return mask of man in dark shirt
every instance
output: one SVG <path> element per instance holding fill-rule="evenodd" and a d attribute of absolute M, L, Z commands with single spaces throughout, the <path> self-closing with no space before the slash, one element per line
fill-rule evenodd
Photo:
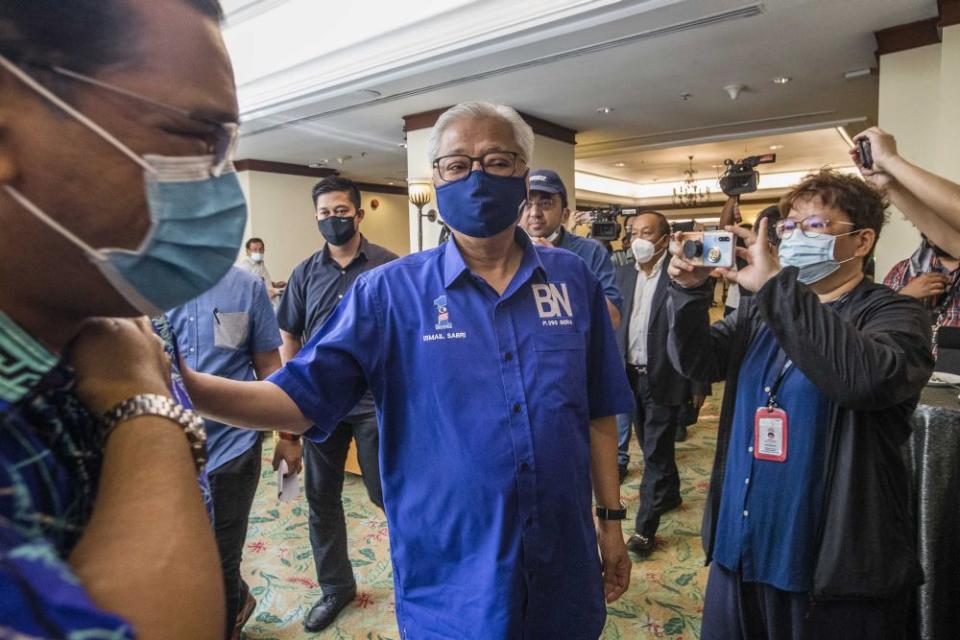
<path fill-rule="evenodd" d="M 378 427 L 372 395 L 368 391 L 349 415 L 323 443 L 308 441 L 302 455 L 306 470 L 306 493 L 310 509 L 310 537 L 318 579 L 324 595 L 307 614 L 304 624 L 307 631 L 316 632 L 328 627 L 356 594 L 356 583 L 348 556 L 346 528 L 341 498 L 345 463 L 351 437 L 356 441 L 359 462 L 370 500 L 383 509 L 378 457 Z M 345 178 L 331 177 L 317 182 L 312 193 L 319 229 L 327 244 L 295 268 L 278 308 L 278 319 L 283 341 L 281 355 L 284 362 L 291 360 L 324 323 L 359 275 L 397 258 L 391 251 L 369 242 L 358 231 L 364 215 L 357 185 Z M 299 468 L 301 449 L 298 437 L 282 434 L 274 461 L 275 467 L 283 457 L 294 472 Z"/>

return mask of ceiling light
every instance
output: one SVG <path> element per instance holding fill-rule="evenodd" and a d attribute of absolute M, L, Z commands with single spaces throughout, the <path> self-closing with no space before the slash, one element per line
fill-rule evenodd
<path fill-rule="evenodd" d="M 407 144 L 406 142 L 397 143 L 400 148 L 407 148 Z"/>
<path fill-rule="evenodd" d="M 790 77 L 784 76 L 780 76 L 772 79 L 772 83 L 779 85 L 784 85 L 790 82 L 793 79 Z"/>
<path fill-rule="evenodd" d="M 874 69 L 869 67 L 864 68 L 846 71 L 843 75 L 846 80 L 851 80 L 869 76 L 874 73 Z"/>
<path fill-rule="evenodd" d="M 613 163 L 613 166 L 619 168 L 623 168 L 627 166 L 626 163 L 622 162 Z"/>
<path fill-rule="evenodd" d="M 769 150 L 775 151 L 784 148 L 784 145 L 780 144 L 773 144 L 769 146 Z"/>
<path fill-rule="evenodd" d="M 313 169 L 322 168 L 326 168 L 327 162 L 325 161 L 320 161 L 322 162 L 317 162 L 311 163 L 307 166 L 310 168 L 315 168 Z"/>
<path fill-rule="evenodd" d="M 614 109 L 610 107 L 600 107 L 596 109 L 597 113 L 605 115 L 610 113 L 614 111 Z"/>

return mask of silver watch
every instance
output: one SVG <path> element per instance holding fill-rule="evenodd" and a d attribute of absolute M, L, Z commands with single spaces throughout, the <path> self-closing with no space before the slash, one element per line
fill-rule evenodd
<path fill-rule="evenodd" d="M 207 460 L 206 445 L 207 437 L 203 419 L 196 413 L 184 407 L 169 397 L 155 394 L 141 394 L 132 397 L 117 405 L 101 416 L 105 426 L 104 443 L 116 427 L 123 422 L 142 416 L 158 416 L 172 420 L 180 425 L 188 441 L 198 474 L 202 472 Z"/>

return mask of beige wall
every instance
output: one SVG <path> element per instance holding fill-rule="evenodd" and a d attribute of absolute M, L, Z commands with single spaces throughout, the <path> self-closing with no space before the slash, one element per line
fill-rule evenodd
<path fill-rule="evenodd" d="M 896 136 L 900 154 L 917 165 L 955 181 L 960 181 L 960 56 L 960 25 L 944 28 L 942 43 L 882 56 L 880 63 L 879 126 Z M 920 240 L 919 232 L 897 211 L 892 209 L 890 221 L 881 236 L 877 249 L 877 276 L 881 279 L 896 262 L 909 256 L 916 248 Z"/>
<path fill-rule="evenodd" d="M 251 171 L 244 171 L 239 174 L 241 184 L 247 196 L 250 214 L 245 239 L 254 236 L 262 237 L 266 246 L 266 263 L 275 279 L 287 279 L 295 266 L 323 246 L 323 240 L 317 228 L 310 194 L 316 178 Z M 369 192 L 362 194 L 361 202 L 366 215 L 360 229 L 371 242 L 387 247 L 401 256 L 409 253 L 406 210 L 407 196 Z M 380 206 L 374 211 L 370 205 L 375 198 Z"/>

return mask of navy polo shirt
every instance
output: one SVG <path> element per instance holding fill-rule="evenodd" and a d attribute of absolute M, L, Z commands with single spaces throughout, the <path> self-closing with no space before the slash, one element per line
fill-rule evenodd
<path fill-rule="evenodd" d="M 740 370 L 730 445 L 726 465 L 713 559 L 727 569 L 740 572 L 744 581 L 761 582 L 785 591 L 809 592 L 812 588 L 818 526 L 821 518 L 826 442 L 832 410 L 831 403 L 796 366 L 791 366 L 783 378 L 776 402 L 788 414 L 788 435 L 787 458 L 785 462 L 758 460 L 753 456 L 755 411 L 766 404 L 769 396 L 765 391 L 776 379 L 788 360 L 774 336 L 765 325 L 753 339 Z"/>
<path fill-rule="evenodd" d="M 306 434 L 317 441 L 327 437 L 368 387 L 374 392 L 380 425 L 380 467 L 393 560 L 398 622 L 402 638 L 527 637 L 597 638 L 605 619 L 600 563 L 593 520 L 589 420 L 632 411 L 633 402 L 611 326 L 602 288 L 582 260 L 563 250 L 534 246 L 521 231 L 515 239 L 523 249 L 521 266 L 502 296 L 467 268 L 455 241 L 403 258 L 361 275 L 327 322 L 296 357 L 271 377 L 315 424 Z"/>
<path fill-rule="evenodd" d="M 562 229 L 559 247 L 574 253 L 583 259 L 600 282 L 606 296 L 619 310 L 623 310 L 623 301 L 621 293 L 616 284 L 615 270 L 610 254 L 604 246 L 595 240 Z"/>

